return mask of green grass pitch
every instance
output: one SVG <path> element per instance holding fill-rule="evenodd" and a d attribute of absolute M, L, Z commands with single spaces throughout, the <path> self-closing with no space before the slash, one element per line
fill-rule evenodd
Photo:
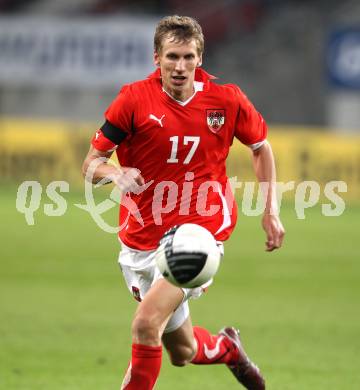
<path fill-rule="evenodd" d="M 282 218 L 287 231 L 286 243 L 280 252 L 264 253 L 264 238 L 259 218 L 240 216 L 236 231 L 225 247 L 225 257 L 213 286 L 205 296 L 191 304 L 193 322 L 216 332 L 224 325 L 234 325 L 240 328 L 244 345 L 252 358 L 262 369 L 270 390 L 299 390 L 360 389 L 360 288 L 359 235 L 360 206 L 348 206 L 344 214 L 334 218 L 322 216 L 319 207 L 306 211 L 306 220 L 298 220 L 291 206 L 282 209 Z M 15 210 L 15 191 L 2 188 L 0 198 L 1 221 L 0 306 L 0 390 L 118 390 L 129 358 L 130 344 L 130 324 L 136 303 L 128 293 L 117 265 L 118 244 L 115 236 L 102 232 L 84 211 L 75 208 L 73 204 L 82 201 L 80 195 L 67 194 L 68 210 L 63 217 L 47 217 L 40 211 L 35 214 L 35 226 L 27 226 L 24 217 Z M 239 389 L 239 385 L 224 366 L 190 366 L 183 368 L 171 367 L 165 353 L 157 390 Z M 115 209 L 109 219 L 116 221 Z"/>

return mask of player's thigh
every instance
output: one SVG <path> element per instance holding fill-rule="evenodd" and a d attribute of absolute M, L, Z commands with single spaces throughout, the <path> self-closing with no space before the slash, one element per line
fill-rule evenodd
<path fill-rule="evenodd" d="M 196 342 L 194 338 L 192 322 L 189 315 L 184 322 L 180 327 L 173 331 L 162 335 L 162 341 L 169 355 L 171 362 L 175 365 L 182 366 L 190 362 L 193 358 L 196 352 Z"/>
<path fill-rule="evenodd" d="M 164 279 L 158 279 L 156 281 L 145 295 L 144 298 L 137 308 L 134 319 L 133 326 L 136 333 L 140 332 L 142 327 L 157 329 L 161 335 L 169 319 L 182 302 L 184 297 L 184 292 L 180 288 L 173 285 Z"/>

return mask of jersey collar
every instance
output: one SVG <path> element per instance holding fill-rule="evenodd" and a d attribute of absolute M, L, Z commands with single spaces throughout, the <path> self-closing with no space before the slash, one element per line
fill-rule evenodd
<path fill-rule="evenodd" d="M 186 101 L 180 101 L 176 99 L 163 88 L 162 87 L 163 92 L 167 94 L 168 96 L 179 104 L 184 107 L 193 99 L 197 92 L 202 91 L 203 91 L 204 87 L 204 82 L 194 81 L 194 91 L 193 95 L 189 97 Z"/>

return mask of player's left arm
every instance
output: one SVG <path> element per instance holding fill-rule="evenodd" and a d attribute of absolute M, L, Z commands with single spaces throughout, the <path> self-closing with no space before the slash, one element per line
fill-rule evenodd
<path fill-rule="evenodd" d="M 264 194 L 265 208 L 262 220 L 262 225 L 267 237 L 266 246 L 266 251 L 273 251 L 273 250 L 281 247 L 284 237 L 285 231 L 279 216 L 276 192 L 276 171 L 273 153 L 270 143 L 266 141 L 262 145 L 254 150 L 253 151 L 253 163 L 256 176 L 259 182 L 264 183 Z"/>
<path fill-rule="evenodd" d="M 263 183 L 265 204 L 264 214 L 262 220 L 262 225 L 267 236 L 266 247 L 267 252 L 281 247 L 285 232 L 279 217 L 276 193 L 276 172 L 273 153 L 270 144 L 266 141 L 267 131 L 266 123 L 261 115 L 255 108 L 242 91 L 236 86 L 232 86 L 235 95 L 234 100 L 238 105 L 238 113 L 234 136 L 239 139 L 242 143 L 250 147 L 253 153 L 253 162 L 256 176 L 259 182 Z"/>

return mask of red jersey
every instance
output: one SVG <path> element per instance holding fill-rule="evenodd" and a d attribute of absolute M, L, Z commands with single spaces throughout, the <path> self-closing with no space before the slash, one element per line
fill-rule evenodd
<path fill-rule="evenodd" d="M 115 147 L 120 166 L 138 168 L 149 186 L 141 194 L 127 194 L 133 202 L 132 211 L 122 203 L 120 209 L 119 222 L 122 227 L 119 233 L 120 240 L 129 247 L 141 250 L 155 249 L 164 232 L 173 226 L 185 223 L 195 223 L 207 228 L 219 242 L 228 239 L 236 224 L 237 210 L 233 195 L 229 189 L 225 163 L 234 137 L 249 146 L 260 145 L 265 140 L 267 131 L 265 121 L 237 86 L 231 84 L 219 85 L 210 80 L 214 78 L 201 69 L 197 69 L 195 75 L 195 94 L 185 102 L 179 102 L 162 89 L 160 70 L 155 71 L 148 79 L 125 85 L 105 113 L 106 120 L 114 128 L 126 135 L 117 148 L 115 143 L 106 136 L 106 132 L 99 130 L 92 141 L 93 146 L 100 151 L 107 151 Z"/>

